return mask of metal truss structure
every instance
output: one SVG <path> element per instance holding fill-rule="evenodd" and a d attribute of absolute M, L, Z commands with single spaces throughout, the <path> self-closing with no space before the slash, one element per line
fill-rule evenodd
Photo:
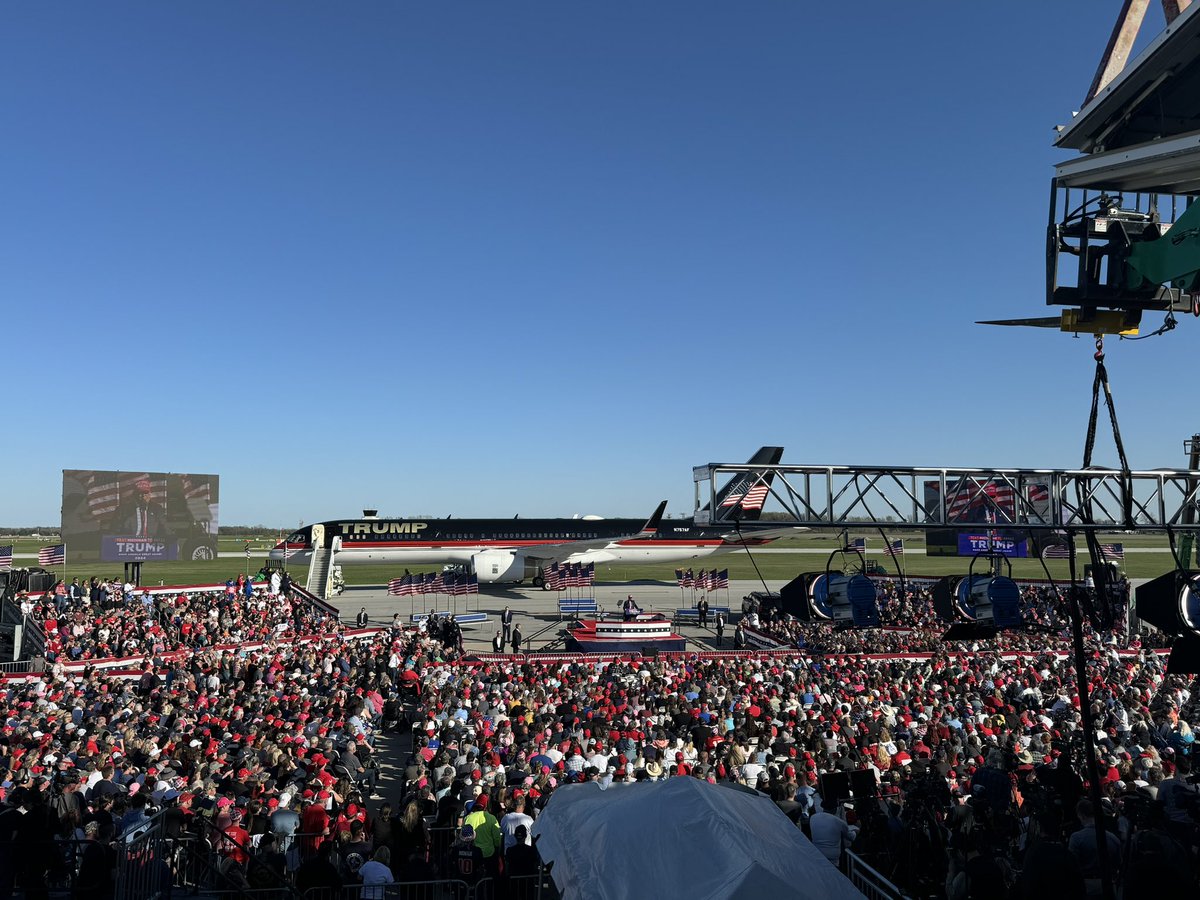
<path fill-rule="evenodd" d="M 1200 470 L 1123 471 L 1112 469 L 1007 469 L 930 467 L 789 465 L 757 466 L 746 464 L 711 463 L 694 468 L 696 523 L 737 525 L 746 512 L 734 493 L 720 506 L 714 506 L 718 490 L 728 479 L 752 475 L 752 484 L 767 485 L 785 524 L 812 527 L 944 528 L 982 524 L 1041 532 L 1063 530 L 1157 530 L 1200 531 L 1195 512 L 1200 502 Z"/>

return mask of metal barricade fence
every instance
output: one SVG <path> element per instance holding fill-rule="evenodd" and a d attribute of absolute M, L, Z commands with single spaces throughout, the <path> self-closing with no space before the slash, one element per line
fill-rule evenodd
<path fill-rule="evenodd" d="M 550 878 L 547 870 L 543 869 L 540 873 L 524 876 L 502 876 L 495 878 L 489 877 L 482 879 L 475 885 L 472 900 L 559 900 L 558 892 Z"/>
<path fill-rule="evenodd" d="M 908 895 L 886 877 L 872 867 L 861 857 L 850 851 L 846 851 L 846 875 L 853 885 L 870 900 L 907 900 Z"/>
<path fill-rule="evenodd" d="M 167 834 L 163 819 L 160 815 L 154 819 L 146 830 L 136 836 L 118 842 L 116 846 L 116 862 L 115 900 L 153 900 L 170 897 L 173 883 L 172 851 L 173 843 Z"/>
<path fill-rule="evenodd" d="M 473 900 L 472 889 L 468 883 L 453 878 L 439 880 L 402 882 L 372 885 L 348 885 L 338 889 L 313 888 L 302 894 L 302 900 Z"/>

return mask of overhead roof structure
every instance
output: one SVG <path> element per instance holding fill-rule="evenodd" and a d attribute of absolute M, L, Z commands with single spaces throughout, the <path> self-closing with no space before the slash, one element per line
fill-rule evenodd
<path fill-rule="evenodd" d="M 1188 195 L 1200 191 L 1200 3 L 1193 3 L 1182 10 L 1130 65 L 1111 78 L 1060 132 L 1055 142 L 1058 147 L 1080 151 L 1086 155 L 1058 164 L 1056 173 L 1060 186 Z"/>

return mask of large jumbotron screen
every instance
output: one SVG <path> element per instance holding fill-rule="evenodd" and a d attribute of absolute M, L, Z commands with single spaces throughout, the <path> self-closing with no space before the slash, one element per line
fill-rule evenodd
<path fill-rule="evenodd" d="M 63 470 L 62 536 L 71 560 L 109 562 L 203 560 L 217 558 L 219 479 L 217 475 L 89 470 Z"/>

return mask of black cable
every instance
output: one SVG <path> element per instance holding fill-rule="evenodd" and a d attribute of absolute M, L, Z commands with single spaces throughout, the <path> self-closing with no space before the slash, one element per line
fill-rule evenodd
<path fill-rule="evenodd" d="M 1177 326 L 1177 322 L 1172 311 L 1168 311 L 1162 325 L 1157 329 L 1144 335 L 1130 336 L 1120 335 L 1121 340 L 1138 341 L 1167 333 L 1173 330 Z"/>
<path fill-rule="evenodd" d="M 750 550 L 749 546 L 742 535 L 740 528 L 740 520 L 734 519 L 735 530 L 738 535 L 740 541 L 745 549 L 754 569 L 762 584 L 765 592 L 769 595 L 771 592 L 764 579 Z"/>
<path fill-rule="evenodd" d="M 906 597 L 906 582 L 902 566 L 900 564 L 898 555 L 894 551 L 891 555 L 896 568 L 899 579 L 899 598 L 902 605 Z M 887 536 L 881 526 L 878 529 L 885 548 L 885 555 L 890 545 Z"/>

